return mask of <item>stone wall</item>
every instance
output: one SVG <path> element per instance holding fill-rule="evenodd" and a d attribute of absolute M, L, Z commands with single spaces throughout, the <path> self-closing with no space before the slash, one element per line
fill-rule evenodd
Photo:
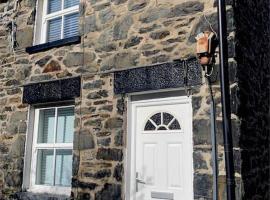
<path fill-rule="evenodd" d="M 269 134 L 270 130 L 269 111 L 270 98 L 269 94 L 270 88 L 270 82 L 269 78 L 270 72 L 270 61 L 269 57 L 270 45 L 270 26 L 269 22 L 270 16 L 270 9 L 268 1 L 252 2 L 237 0 L 235 8 L 236 17 L 235 18 L 237 27 L 236 32 L 236 36 L 237 42 L 236 51 L 238 66 L 237 71 L 239 82 L 239 86 L 237 96 L 238 107 L 237 112 L 241 119 L 241 134 L 239 144 L 241 149 L 243 186 L 243 199 L 251 200 L 256 199 L 269 199 L 270 165 L 270 139 Z"/>
<path fill-rule="evenodd" d="M 126 96 L 117 95 L 113 94 L 113 74 L 110 70 L 144 66 L 156 63 L 168 62 L 176 59 L 189 57 L 194 55 L 195 47 L 195 37 L 199 32 L 211 29 L 209 23 L 217 31 L 216 12 L 216 2 L 212 0 L 196 0 L 192 1 L 176 0 L 167 1 L 163 0 L 104 0 L 100 1 L 92 0 L 82 1 L 80 7 L 80 30 L 82 43 L 78 44 L 56 48 L 30 55 L 25 52 L 25 48 L 32 45 L 34 31 L 35 9 L 35 0 L 27 0 L 9 1 L 5 0 L 0 2 L 0 153 L 0 199 L 21 199 L 30 195 L 32 200 L 38 197 L 21 191 L 25 137 L 27 128 L 27 117 L 28 105 L 22 103 L 23 84 L 45 81 L 77 76 L 82 76 L 82 87 L 81 97 L 75 99 L 75 126 L 73 160 L 72 199 L 124 199 L 124 156 L 127 132 L 126 127 L 127 115 Z M 212 181 L 210 128 L 209 113 L 210 105 L 209 92 L 205 83 L 200 87 L 193 89 L 194 168 L 194 199 L 211 199 L 211 187 Z M 219 81 L 217 80 L 214 85 L 215 98 L 217 102 L 217 115 L 220 168 L 220 199 L 224 199 L 225 187 L 224 157 L 222 144 L 221 111 Z M 235 77 L 236 67 L 234 59 L 234 29 L 232 17 L 232 8 L 228 4 L 228 36 L 230 40 L 230 77 L 232 92 L 236 90 L 237 86 Z M 236 175 L 240 181 L 238 137 L 239 133 L 239 121 L 236 115 L 232 113 L 235 147 Z"/>

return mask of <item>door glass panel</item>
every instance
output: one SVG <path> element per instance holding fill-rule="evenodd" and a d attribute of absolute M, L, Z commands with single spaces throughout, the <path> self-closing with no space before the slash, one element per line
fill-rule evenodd
<path fill-rule="evenodd" d="M 53 150 L 51 150 L 39 149 L 37 155 L 37 160 L 36 179 L 36 184 L 41 185 L 53 185 L 53 161 L 54 155 Z"/>
<path fill-rule="evenodd" d="M 72 150 L 57 150 L 56 153 L 55 176 L 55 185 L 62 186 L 69 186 L 71 185 L 72 169 Z"/>
<path fill-rule="evenodd" d="M 164 112 L 163 115 L 163 122 L 166 126 L 167 125 L 172 121 L 174 117 L 170 114 L 166 112 Z"/>
<path fill-rule="evenodd" d="M 54 133 L 55 115 L 55 109 L 47 109 L 43 110 L 40 110 L 39 118 L 38 135 L 38 143 L 53 143 L 54 141 Z"/>
<path fill-rule="evenodd" d="M 144 128 L 145 131 L 155 130 L 156 128 L 155 124 L 154 126 L 152 122 L 148 120 L 145 126 L 145 130 Z"/>
<path fill-rule="evenodd" d="M 155 114 L 150 118 L 156 123 L 156 125 L 160 125 L 161 123 L 161 113 L 157 113 Z"/>
<path fill-rule="evenodd" d="M 164 126 L 160 126 L 160 128 L 159 126 L 157 130 L 166 130 L 168 129 Z"/>
<path fill-rule="evenodd" d="M 73 139 L 74 127 L 74 109 L 73 107 L 70 107 L 66 108 L 60 108 L 58 109 L 57 124 L 57 135 L 56 142 L 59 143 L 72 143 Z"/>
<path fill-rule="evenodd" d="M 179 123 L 177 119 L 172 115 L 166 112 L 160 112 L 151 116 L 146 123 L 144 129 L 144 131 L 152 131 L 157 130 L 155 131 L 160 131 L 164 132 L 166 130 L 180 130 L 181 128 Z"/>
<path fill-rule="evenodd" d="M 181 129 L 180 126 L 179 122 L 175 119 L 170 125 L 169 128 L 171 130 L 176 130 Z"/>

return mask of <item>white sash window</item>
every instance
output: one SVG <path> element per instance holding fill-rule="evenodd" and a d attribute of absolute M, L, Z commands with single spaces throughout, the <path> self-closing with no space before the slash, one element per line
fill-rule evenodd
<path fill-rule="evenodd" d="M 55 107 L 35 109 L 32 149 L 32 157 L 30 177 L 30 183 L 29 190 L 35 192 L 65 194 L 69 194 L 71 190 L 72 166 L 72 152 L 73 146 L 74 124 L 74 106 L 64 106 L 62 107 Z"/>
<path fill-rule="evenodd" d="M 79 0 L 38 0 L 37 14 L 36 29 L 35 34 L 34 45 L 43 43 L 56 41 L 62 39 L 80 35 L 79 34 Z M 42 12 L 42 15 L 38 14 Z"/>

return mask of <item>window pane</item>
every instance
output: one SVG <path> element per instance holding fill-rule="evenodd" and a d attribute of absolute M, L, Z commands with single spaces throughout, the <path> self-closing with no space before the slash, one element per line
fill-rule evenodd
<path fill-rule="evenodd" d="M 168 129 L 164 126 L 160 126 L 157 130 L 166 130 Z"/>
<path fill-rule="evenodd" d="M 55 115 L 55 109 L 47 109 L 43 110 L 40 110 L 39 118 L 38 133 L 38 143 L 53 143 L 54 141 L 54 133 Z"/>
<path fill-rule="evenodd" d="M 58 11 L 62 10 L 61 9 L 62 0 L 48 0 L 48 14 Z"/>
<path fill-rule="evenodd" d="M 79 5 L 79 0 L 64 0 L 64 8 L 68 8 L 74 6 Z"/>
<path fill-rule="evenodd" d="M 50 42 L 55 41 L 61 39 L 61 30 L 62 18 L 60 17 L 58 18 L 56 18 L 48 21 L 48 30 L 47 41 Z"/>
<path fill-rule="evenodd" d="M 54 155 L 53 150 L 47 150 L 42 149 L 38 150 L 37 159 L 37 163 L 36 180 L 36 184 L 43 185 L 53 185 L 53 161 Z"/>
<path fill-rule="evenodd" d="M 151 117 L 151 119 L 157 124 L 155 125 L 160 125 L 161 123 L 161 113 L 156 113 L 156 114 Z"/>
<path fill-rule="evenodd" d="M 55 185 L 62 186 L 69 186 L 71 185 L 72 169 L 72 150 L 58 150 L 57 149 L 56 154 L 55 179 Z"/>
<path fill-rule="evenodd" d="M 71 143 L 73 142 L 74 124 L 74 109 L 73 107 L 70 107 L 66 108 L 60 108 L 58 109 L 57 124 L 57 135 L 56 142 L 59 143 Z"/>
<path fill-rule="evenodd" d="M 170 130 L 180 130 L 181 128 L 179 123 L 176 118 L 171 124 L 169 127 Z"/>
<path fill-rule="evenodd" d="M 165 112 L 163 114 L 163 123 L 166 125 L 168 125 L 174 117 L 170 114 Z"/>
<path fill-rule="evenodd" d="M 145 126 L 144 130 L 146 131 L 155 130 L 156 128 L 150 120 L 148 120 Z"/>
<path fill-rule="evenodd" d="M 64 18 L 64 38 L 73 37 L 71 36 L 76 36 L 80 33 L 78 31 L 79 29 L 79 14 L 77 13 L 73 13 L 75 14 L 66 15 Z"/>

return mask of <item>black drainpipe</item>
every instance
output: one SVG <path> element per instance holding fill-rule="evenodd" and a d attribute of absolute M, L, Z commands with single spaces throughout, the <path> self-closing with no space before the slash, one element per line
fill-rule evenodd
<path fill-rule="evenodd" d="M 229 88 L 228 65 L 228 51 L 227 38 L 226 7 L 225 0 L 218 0 L 218 14 L 219 36 L 219 48 L 220 70 L 221 94 L 222 109 L 223 125 L 224 148 L 225 156 L 226 177 L 227 195 L 227 200 L 235 200 L 235 182 L 234 175 L 233 152 L 232 134 L 231 129 L 231 118 L 230 97 Z"/>

